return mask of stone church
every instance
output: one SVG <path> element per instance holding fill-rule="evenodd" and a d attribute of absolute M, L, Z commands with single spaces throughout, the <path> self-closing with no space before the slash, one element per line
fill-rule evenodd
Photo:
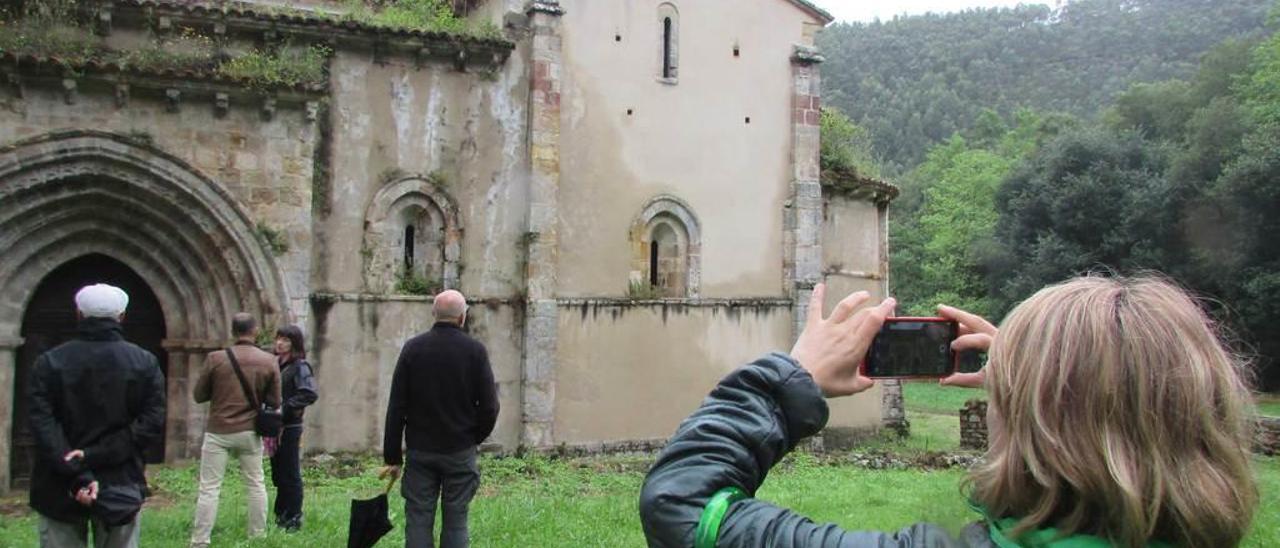
<path fill-rule="evenodd" d="M 198 37 L 215 44 L 224 60 L 247 52 L 320 47 L 324 78 L 308 83 L 244 78 L 203 65 L 185 68 L 106 62 L 20 49 L 0 50 L 0 491 L 20 485 L 31 464 L 24 380 L 37 355 L 74 334 L 74 290 L 101 280 L 131 293 L 126 335 L 158 355 L 168 383 L 166 439 L 150 452 L 154 462 L 197 457 L 206 411 L 190 395 L 205 354 L 229 344 L 229 316 L 242 309 L 260 317 L 267 329 L 294 322 L 306 331 L 322 398 L 307 414 L 306 451 L 362 451 L 378 448 L 392 369 L 402 342 L 431 326 L 430 295 L 441 288 L 460 288 L 471 301 L 469 331 L 488 346 L 503 406 L 489 449 L 552 448 L 583 452 L 658 446 L 724 373 L 765 352 L 790 348 L 815 283 L 826 280 L 831 301 L 857 289 L 883 295 L 886 277 L 886 207 L 897 190 L 870 180 L 830 184 L 819 172 L 819 55 L 812 43 L 831 16 L 806 0 L 474 0 L 454 2 L 460 16 L 488 33 L 438 33 L 367 23 L 333 15 L 342 2 L 220 2 L 97 0 L 78 2 L 75 15 L 93 40 L 116 52 Z M 827 443 L 880 425 L 882 393 L 878 389 L 833 403 Z"/>

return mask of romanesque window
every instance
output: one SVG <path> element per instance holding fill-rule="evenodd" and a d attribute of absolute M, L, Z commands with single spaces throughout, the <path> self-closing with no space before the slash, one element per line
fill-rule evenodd
<path fill-rule="evenodd" d="M 362 251 L 365 281 L 368 291 L 379 293 L 429 294 L 445 288 L 457 287 L 461 229 L 458 224 L 456 208 L 448 196 L 425 178 L 410 176 L 389 183 L 376 194 L 366 214 L 366 228 Z"/>
<path fill-rule="evenodd" d="M 661 4 L 658 11 L 660 35 L 660 49 L 659 53 L 660 71 L 660 80 L 667 83 L 675 83 L 678 76 L 678 39 L 679 21 L 676 7 L 670 3 Z"/>
<path fill-rule="evenodd" d="M 690 208 L 679 199 L 669 196 L 660 196 L 650 201 L 633 224 L 631 235 L 633 248 L 635 252 L 629 290 L 634 295 L 681 298 L 698 296 L 700 272 L 700 227 Z"/>
<path fill-rule="evenodd" d="M 398 282 L 411 282 L 423 284 L 427 286 L 444 286 L 444 215 L 440 208 L 433 203 L 421 203 L 415 200 L 407 200 L 402 203 L 397 212 L 398 224 L 403 226 L 401 238 L 399 242 L 402 253 Z"/>

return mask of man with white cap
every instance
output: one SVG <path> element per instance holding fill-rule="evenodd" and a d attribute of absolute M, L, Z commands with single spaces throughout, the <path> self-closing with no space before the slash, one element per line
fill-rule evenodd
<path fill-rule="evenodd" d="M 86 547 L 91 529 L 96 548 L 138 547 L 138 513 L 146 493 L 144 450 L 162 436 L 166 410 L 164 380 L 155 355 L 124 340 L 121 322 L 128 304 L 128 294 L 116 287 L 98 283 L 81 289 L 75 296 L 79 321 L 77 338 L 41 354 L 33 368 L 29 387 L 30 423 L 36 446 L 30 492 L 30 506 L 40 514 L 38 526 L 41 548 Z"/>

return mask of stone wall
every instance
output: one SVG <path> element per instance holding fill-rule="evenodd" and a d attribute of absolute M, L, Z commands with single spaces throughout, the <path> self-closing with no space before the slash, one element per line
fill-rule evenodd
<path fill-rule="evenodd" d="M 983 400 L 973 399 L 966 402 L 964 406 L 960 411 L 960 445 L 962 449 L 984 450 L 988 447 L 987 408 L 987 402 Z M 1259 417 L 1256 422 L 1253 448 L 1254 452 L 1270 456 L 1280 453 L 1280 418 L 1274 417 Z"/>
<path fill-rule="evenodd" d="M 0 92 L 0 146 L 70 128 L 84 128 L 123 136 L 182 160 L 227 191 L 248 214 L 261 233 L 280 237 L 272 249 L 289 297 L 289 310 L 299 320 L 305 319 L 312 262 L 312 233 L 311 208 L 313 148 L 317 137 L 316 124 L 310 120 L 301 105 L 281 105 L 270 120 L 264 120 L 257 107 L 233 104 L 223 116 L 216 113 L 212 101 L 190 101 L 171 109 L 161 97 L 136 92 L 122 105 L 110 91 L 100 93 L 87 87 L 68 105 L 60 90 L 28 82 L 20 95 Z"/>
<path fill-rule="evenodd" d="M 320 393 L 320 402 L 307 411 L 307 451 L 360 451 L 381 448 L 386 406 L 395 365 L 403 344 L 410 338 L 431 328 L 430 297 L 400 296 L 378 296 L 366 294 L 317 294 L 313 299 L 317 327 L 312 355 Z M 468 313 L 467 332 L 485 344 L 498 386 L 500 413 L 495 430 L 488 441 L 510 451 L 517 446 L 521 423 L 520 340 L 521 308 L 505 303 L 473 302 Z"/>
<path fill-rule="evenodd" d="M 1257 428 L 1255 435 L 1254 451 L 1261 454 L 1271 456 L 1280 454 L 1280 417 L 1259 417 L 1257 423 Z"/>
<path fill-rule="evenodd" d="M 960 445 L 961 449 L 986 450 L 988 443 L 988 432 L 986 419 L 987 413 L 987 401 L 978 399 L 971 399 L 965 403 L 959 414 L 960 426 Z"/>

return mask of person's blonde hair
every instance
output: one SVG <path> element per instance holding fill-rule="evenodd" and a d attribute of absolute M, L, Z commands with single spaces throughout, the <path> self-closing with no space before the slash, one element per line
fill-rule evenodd
<path fill-rule="evenodd" d="M 1120 546 L 1141 546 L 1154 539 L 1192 547 L 1236 546 L 1248 529 L 1258 500 L 1249 458 L 1252 412 L 1240 362 L 1227 350 L 1216 335 L 1210 319 L 1186 292 L 1159 278 L 1082 277 L 1040 290 L 1007 315 L 991 348 L 986 377 L 992 434 L 986 461 L 971 474 L 972 499 L 984 506 L 992 518 L 1015 517 L 1019 523 L 1009 532 L 1015 537 L 1034 529 L 1054 527 L 1063 535 L 1082 533 L 1100 536 Z"/>

